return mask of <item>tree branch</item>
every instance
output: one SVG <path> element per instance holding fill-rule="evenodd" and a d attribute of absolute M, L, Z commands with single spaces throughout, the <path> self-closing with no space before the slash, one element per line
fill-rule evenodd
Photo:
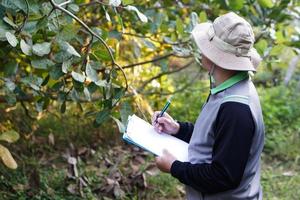
<path fill-rule="evenodd" d="M 141 92 L 143 90 L 144 90 L 145 87 L 154 80 L 159 78 L 165 75 L 167 75 L 175 73 L 180 71 L 188 67 L 196 61 L 193 60 L 189 62 L 183 66 L 174 70 L 160 73 L 157 75 L 151 78 L 144 82 L 144 84 L 136 91 Z"/>
<path fill-rule="evenodd" d="M 197 79 L 201 73 L 201 71 L 199 71 L 191 80 L 191 81 L 186 84 L 179 89 L 174 91 L 175 92 L 163 92 L 159 91 L 147 92 L 142 92 L 138 93 L 135 89 L 134 92 L 125 96 L 125 97 L 129 98 L 131 97 L 139 94 L 144 95 L 154 95 L 165 96 L 172 95 L 178 93 L 179 93 L 185 90 L 193 84 Z M 204 91 L 209 89 L 209 87 L 204 87 L 202 88 L 196 90 L 198 91 Z M 132 87 L 131 85 L 130 87 Z"/>
<path fill-rule="evenodd" d="M 128 88 L 128 84 L 127 77 L 122 67 L 118 64 L 117 64 L 115 60 L 112 52 L 110 48 L 104 40 L 103 38 L 102 38 L 96 33 L 86 24 L 80 19 L 72 13 L 64 8 L 60 6 L 61 4 L 65 4 L 63 3 L 62 3 L 59 5 L 55 3 L 55 1 L 54 0 L 50 0 L 50 2 L 53 8 L 56 9 L 57 9 L 68 15 L 76 21 L 92 35 L 90 36 L 93 36 L 99 40 L 104 45 L 110 56 L 111 60 L 113 64 L 113 68 L 115 65 L 122 73 L 125 79 L 125 83 L 126 85 L 125 90 L 129 89 Z"/>
<path fill-rule="evenodd" d="M 157 57 L 151 60 L 141 62 L 137 63 L 130 64 L 122 67 L 124 68 L 122 69 L 130 68 L 140 65 L 144 65 L 150 63 L 156 62 L 172 56 L 175 57 L 185 58 L 189 58 L 191 56 L 179 56 L 175 54 L 173 53 L 174 52 L 170 53 L 163 55 L 159 57 Z"/>
<path fill-rule="evenodd" d="M 125 32 L 126 33 L 119 32 L 120 34 L 125 35 L 136 37 L 141 38 L 145 38 L 150 40 L 154 42 L 160 43 L 161 44 L 170 45 L 174 45 L 185 44 L 191 41 L 190 40 L 190 39 L 183 41 L 173 42 L 171 43 L 158 40 L 153 38 L 154 37 L 148 36 L 137 34 Z"/>

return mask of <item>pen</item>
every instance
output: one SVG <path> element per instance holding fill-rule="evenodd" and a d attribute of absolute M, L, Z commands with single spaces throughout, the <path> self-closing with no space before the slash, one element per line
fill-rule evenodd
<path fill-rule="evenodd" d="M 171 103 L 172 95 L 167 101 L 161 112 L 160 111 L 159 116 L 158 114 L 155 121 L 157 124 L 157 120 L 160 116 L 161 118 L 166 110 L 167 110 Z"/>

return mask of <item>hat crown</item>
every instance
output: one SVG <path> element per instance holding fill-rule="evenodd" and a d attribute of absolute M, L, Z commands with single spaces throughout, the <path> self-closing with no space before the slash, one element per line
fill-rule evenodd
<path fill-rule="evenodd" d="M 215 32 L 215 35 L 225 42 L 237 48 L 245 49 L 246 50 L 250 50 L 252 47 L 254 43 L 255 39 L 253 31 L 250 24 L 244 19 L 240 17 L 236 14 L 232 12 L 230 12 L 215 19 L 213 23 L 213 27 Z"/>

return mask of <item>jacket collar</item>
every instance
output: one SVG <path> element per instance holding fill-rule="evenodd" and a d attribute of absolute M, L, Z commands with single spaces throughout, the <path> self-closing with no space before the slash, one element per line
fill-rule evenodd
<path fill-rule="evenodd" d="M 244 72 L 239 72 L 222 83 L 216 87 L 211 89 L 211 94 L 213 95 L 229 88 L 239 82 L 249 77 L 248 72 L 246 71 L 242 71 Z"/>

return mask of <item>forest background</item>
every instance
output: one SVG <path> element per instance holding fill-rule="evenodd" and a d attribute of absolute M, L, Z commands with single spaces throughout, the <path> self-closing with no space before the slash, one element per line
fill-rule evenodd
<path fill-rule="evenodd" d="M 198 54 L 190 39 L 190 32 L 197 23 L 211 21 L 221 14 L 233 11 L 247 19 L 253 27 L 256 36 L 255 47 L 264 59 L 253 78 L 260 96 L 266 128 L 266 139 L 262 159 L 262 182 L 264 193 L 264 199 L 299 199 L 300 193 L 300 105 L 300 72 L 299 68 L 300 52 L 300 2 L 296 0 L 167 0 L 161 1 L 109 0 L 0 0 L 0 158 L 0 199 L 183 199 L 185 187 L 169 175 L 161 173 L 155 168 L 153 156 L 121 141 L 121 136 L 125 129 L 128 116 L 134 113 L 148 121 L 155 110 L 160 110 L 169 96 L 173 94 L 173 102 L 168 112 L 177 120 L 194 122 L 209 92 L 209 84 L 207 74 L 201 67 Z"/>

